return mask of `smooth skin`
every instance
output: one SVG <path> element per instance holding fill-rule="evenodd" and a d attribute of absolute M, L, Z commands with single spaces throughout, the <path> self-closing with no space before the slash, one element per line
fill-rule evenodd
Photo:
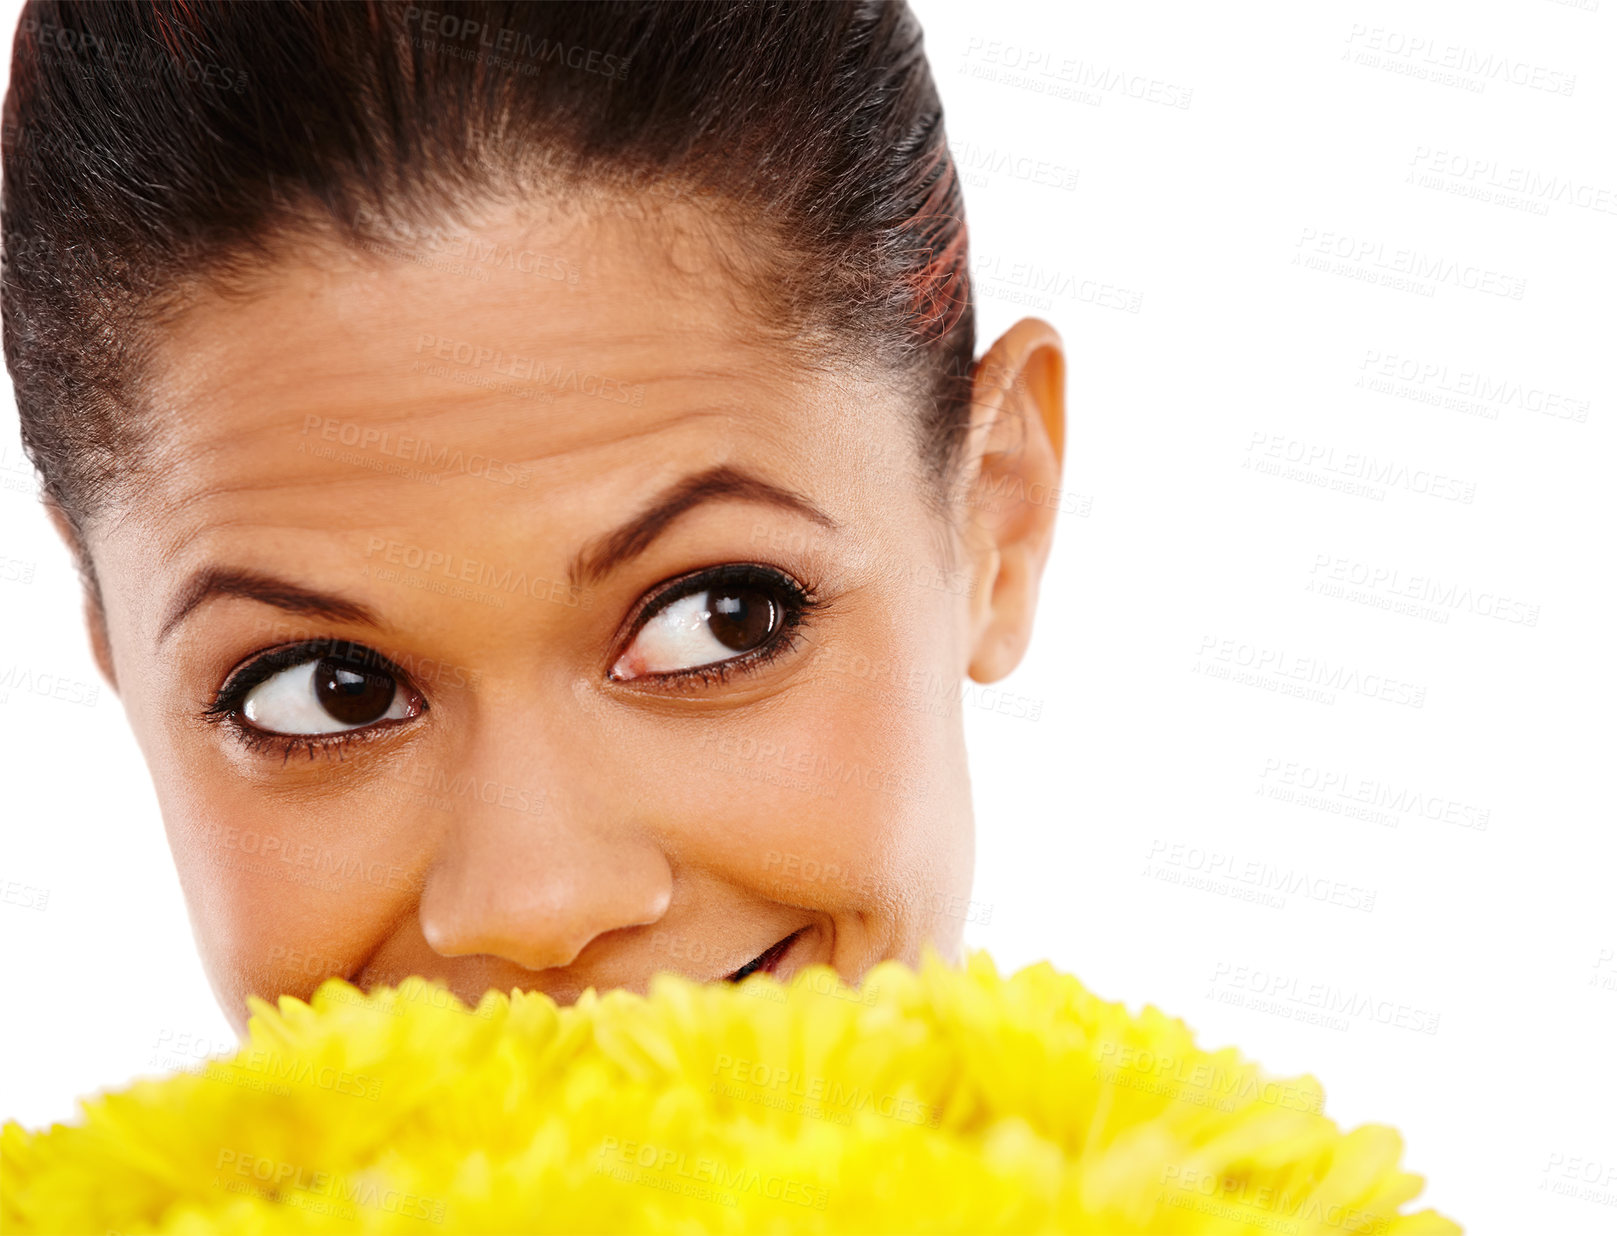
<path fill-rule="evenodd" d="M 92 646 L 147 759 L 205 967 L 226 1014 L 243 1029 L 247 994 L 307 996 L 329 974 L 369 987 L 423 974 L 474 1003 L 487 988 L 537 990 L 568 1003 L 589 987 L 642 990 L 658 970 L 718 981 L 765 955 L 780 978 L 820 961 L 852 980 L 882 958 L 917 961 L 927 943 L 957 960 L 973 874 L 973 825 L 958 687 L 1006 676 L 1025 653 L 1052 533 L 1064 435 L 1063 356 L 1057 332 L 1038 319 L 1017 322 L 978 363 L 968 455 L 950 523 L 928 506 L 903 385 L 844 358 L 808 366 L 758 329 L 757 312 L 716 254 L 724 232 L 689 206 L 666 206 L 650 221 L 612 210 L 491 209 L 464 230 L 480 248 L 428 239 L 361 252 L 305 238 L 234 296 L 201 288 L 164 334 L 146 391 L 156 464 L 129 501 L 86 533 L 106 609 L 86 597 Z M 231 673 L 269 649 L 320 639 L 352 641 L 403 670 L 387 719 L 326 739 L 302 733 L 287 748 L 250 749 L 251 721 L 202 717 Z M 632 628 L 644 600 L 665 581 L 727 563 L 758 564 L 813 588 L 819 603 L 772 660 L 668 680 L 659 674 L 715 648 L 702 591 L 649 636 Z M 695 476 L 707 482 L 653 526 L 632 527 Z M 308 669 L 279 681 L 308 717 Z"/>

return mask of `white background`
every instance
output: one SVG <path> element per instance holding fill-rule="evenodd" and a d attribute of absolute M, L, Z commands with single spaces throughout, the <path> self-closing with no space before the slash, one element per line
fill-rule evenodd
<path fill-rule="evenodd" d="M 1395 1124 L 1431 1203 L 1478 1233 L 1611 1231 L 1617 1224 L 1617 1139 L 1611 1047 L 1617 1020 L 1611 625 L 1617 242 L 1617 0 L 1489 3 L 974 5 L 918 2 L 966 189 L 984 343 L 1025 312 L 1051 319 L 1069 344 L 1069 433 L 1063 506 L 1033 647 L 1006 689 L 1036 721 L 967 708 L 981 853 L 975 900 L 989 921 L 967 930 L 1007 968 L 1048 957 L 1106 997 L 1182 1015 L 1207 1047 L 1234 1044 L 1272 1070 L 1320 1077 L 1335 1120 Z M 33 1125 L 71 1115 L 73 1097 L 147 1072 L 175 1033 L 226 1048 L 232 1039 L 198 965 L 149 780 L 115 696 L 85 707 L 13 689 L 0 705 L 0 881 L 17 892 L 0 904 L 8 1014 L 0 1021 L 0 1113 Z M 70 563 L 36 505 L 7 386 L 0 438 L 0 667 L 96 682 Z M 1412 261 L 1428 272 L 1417 292 L 1381 282 Z M 1345 1011 L 1311 1025 L 1309 991 Z M 1333 778 L 1323 796 L 1294 796 L 1315 779 Z"/>

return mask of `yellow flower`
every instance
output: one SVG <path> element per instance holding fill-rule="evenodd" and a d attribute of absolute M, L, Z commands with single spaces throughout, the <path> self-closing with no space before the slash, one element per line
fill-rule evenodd
<path fill-rule="evenodd" d="M 1345 1134 L 1321 1113 L 1322 1091 L 1314 1078 L 1274 1080 L 1232 1050 L 1200 1051 L 1186 1025 L 1151 1007 L 1134 1016 L 1045 963 L 1002 978 L 984 953 L 957 970 L 929 955 L 918 970 L 886 961 L 850 989 L 825 966 L 803 971 L 786 984 L 761 974 L 731 986 L 658 975 L 648 996 L 591 992 L 565 1009 L 540 995 L 489 993 L 474 1011 L 420 979 L 366 995 L 333 978 L 306 1004 L 284 996 L 277 1009 L 255 999 L 249 1040 L 233 1059 L 86 1101 L 82 1123 L 30 1134 L 11 1121 L 0 1132 L 0 1222 L 7 1233 L 559 1232 L 936 1232 L 1211 1233 L 1448 1236 L 1461 1229 L 1433 1211 L 1399 1214 L 1424 1183 L 1398 1166 L 1403 1143 L 1393 1129 L 1368 1125 Z"/>

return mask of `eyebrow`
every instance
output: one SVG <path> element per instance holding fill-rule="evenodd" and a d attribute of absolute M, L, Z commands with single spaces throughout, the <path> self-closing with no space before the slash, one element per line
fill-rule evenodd
<path fill-rule="evenodd" d="M 369 608 L 337 596 L 308 589 L 263 573 L 242 569 L 210 566 L 195 573 L 177 598 L 159 632 L 157 643 L 162 644 L 186 617 L 205 602 L 222 597 L 234 596 L 247 598 L 296 614 L 381 629 L 383 624 Z"/>
<path fill-rule="evenodd" d="M 594 584 L 650 547 L 678 517 L 704 503 L 721 500 L 752 501 L 791 510 L 835 531 L 838 523 L 805 498 L 746 471 L 727 465 L 720 465 L 689 476 L 670 487 L 648 507 L 616 529 L 588 543 L 575 556 L 568 571 L 570 585 Z M 189 614 L 208 601 L 224 597 L 242 597 L 300 615 L 382 629 L 384 624 L 369 607 L 336 595 L 312 590 L 261 572 L 211 565 L 196 572 L 178 596 L 160 630 L 156 641 L 160 646 Z"/>
<path fill-rule="evenodd" d="M 680 515 L 708 501 L 737 500 L 766 504 L 798 513 L 834 531 L 840 524 L 807 499 L 747 471 L 728 465 L 719 465 L 687 477 L 665 490 L 652 504 L 617 529 L 587 544 L 574 558 L 568 573 L 570 586 L 593 584 L 646 550 Z"/>

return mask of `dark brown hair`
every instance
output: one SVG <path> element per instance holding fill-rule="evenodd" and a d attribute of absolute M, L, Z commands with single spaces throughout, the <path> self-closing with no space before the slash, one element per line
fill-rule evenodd
<path fill-rule="evenodd" d="M 213 3 L 208 0 L 30 1 L 18 27 L 4 112 L 3 258 L 0 307 L 25 448 L 76 538 L 81 569 L 90 571 L 83 531 L 143 459 L 140 379 L 155 330 L 201 281 L 218 286 L 273 260 L 279 244 L 324 233 L 358 246 L 404 227 L 432 227 L 485 198 L 606 188 L 622 200 L 676 193 L 700 198 L 739 235 L 726 256 L 782 337 L 833 340 L 850 355 L 901 377 L 916 396 L 915 443 L 929 475 L 946 491 L 967 425 L 974 332 L 961 195 L 917 21 L 903 4 L 863 0 L 496 2 Z"/>

